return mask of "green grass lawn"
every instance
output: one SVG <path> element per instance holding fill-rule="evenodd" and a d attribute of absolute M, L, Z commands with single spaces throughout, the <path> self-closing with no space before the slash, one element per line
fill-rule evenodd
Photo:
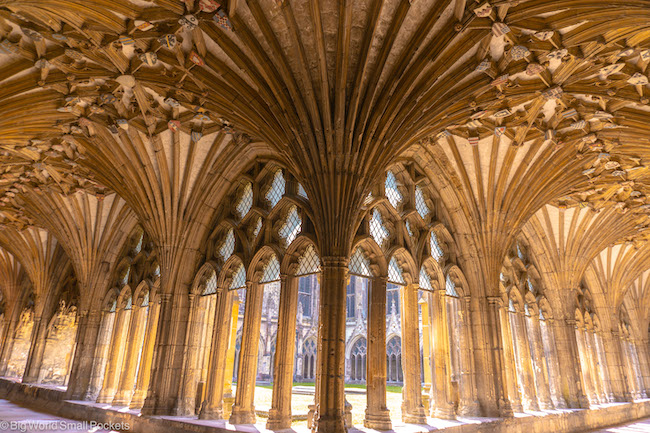
<path fill-rule="evenodd" d="M 387 385 L 386 390 L 393 393 L 402 393 L 402 386 L 396 385 Z M 366 389 L 366 384 L 346 384 L 345 387 L 348 388 Z M 310 383 L 300 382 L 294 382 L 292 386 L 315 386 L 315 383 L 311 382 Z M 268 389 L 273 389 L 273 384 L 264 385 L 258 384 L 257 387 Z"/>

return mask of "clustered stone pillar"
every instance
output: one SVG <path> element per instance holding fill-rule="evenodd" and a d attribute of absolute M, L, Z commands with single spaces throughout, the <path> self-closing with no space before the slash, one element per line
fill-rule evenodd
<path fill-rule="evenodd" d="M 82 397 L 85 400 L 96 400 L 101 389 L 103 382 L 106 369 L 114 325 L 116 314 L 115 312 L 101 311 L 100 327 L 97 336 L 97 340 L 95 345 L 94 358 L 88 386 L 85 393 Z"/>
<path fill-rule="evenodd" d="M 320 310 L 319 315 L 322 319 L 319 327 L 318 360 L 316 395 L 315 431 L 321 433 L 336 433 L 345 431 L 344 406 L 345 402 L 344 393 L 345 367 L 346 293 L 348 265 L 348 257 L 324 256 L 322 260 L 322 284 L 320 292 Z"/>
<path fill-rule="evenodd" d="M 529 337 L 532 337 L 532 354 L 535 373 L 535 383 L 541 409 L 546 410 L 555 408 L 551 400 L 550 383 L 547 367 L 546 358 L 544 354 L 541 330 L 540 325 L 540 320 L 538 315 L 532 314 L 527 320 L 529 331 Z"/>
<path fill-rule="evenodd" d="M 234 403 L 234 397 L 232 387 L 235 365 L 236 343 L 238 322 L 240 306 L 239 296 L 237 292 L 233 292 L 233 298 L 232 303 L 230 333 L 226 358 L 223 403 L 223 415 L 224 419 L 229 419 L 232 411 L 232 407 Z"/>
<path fill-rule="evenodd" d="M 160 308 L 160 303 L 150 301 L 144 341 L 142 349 L 141 357 L 136 386 L 130 405 L 130 409 L 141 409 L 146 397 L 149 385 L 151 373 L 151 368 L 153 361 L 155 349 L 156 334 L 157 330 Z"/>
<path fill-rule="evenodd" d="M 237 296 L 236 292 L 223 288 L 216 291 L 216 303 L 213 332 L 206 392 L 205 398 L 202 403 L 199 415 L 199 419 L 223 419 L 224 414 L 223 409 L 224 384 L 225 380 L 227 359 L 228 346 L 230 338 L 232 317 L 231 315 L 233 298 Z M 232 379 L 232 370 L 230 376 Z"/>
<path fill-rule="evenodd" d="M 567 408 L 567 404 L 561 391 L 561 384 L 559 364 L 554 331 L 554 319 L 548 318 L 543 321 L 545 322 L 540 321 L 539 323 L 542 330 L 542 343 L 549 370 L 549 386 L 552 400 L 555 408 Z"/>
<path fill-rule="evenodd" d="M 528 410 L 539 411 L 539 407 L 535 390 L 535 383 L 532 364 L 531 355 L 529 347 L 529 339 L 525 322 L 526 318 L 523 311 L 518 311 L 513 314 L 514 345 L 516 343 L 518 363 L 521 370 L 523 398 L 523 406 Z"/>
<path fill-rule="evenodd" d="M 432 398 L 433 402 L 431 416 L 443 419 L 455 419 L 454 409 L 451 394 L 451 364 L 446 302 L 445 297 L 446 295 L 444 286 L 435 290 L 432 295 L 431 309 L 430 313 L 432 326 L 434 349 L 434 356 L 432 377 L 434 378 L 434 383 L 432 389 Z"/>
<path fill-rule="evenodd" d="M 402 307 L 401 316 L 402 342 L 402 360 L 404 383 L 402 409 L 402 421 L 406 423 L 421 424 L 426 424 L 426 416 L 422 402 L 420 343 L 419 339 L 418 318 L 418 285 L 411 284 L 401 288 L 401 298 L 400 303 Z"/>
<path fill-rule="evenodd" d="M 580 366 L 575 327 L 575 319 L 557 319 L 553 322 L 554 326 L 553 330 L 555 337 L 558 356 L 559 368 L 562 373 L 560 376 L 562 394 L 569 408 L 589 408 L 589 403 L 582 390 L 581 370 Z"/>
<path fill-rule="evenodd" d="M 276 347 L 281 349 L 276 351 L 274 362 L 274 377 L 272 403 L 266 427 L 273 430 L 287 429 L 291 427 L 292 416 L 291 411 L 291 397 L 293 381 L 296 329 L 296 322 L 298 298 L 298 277 L 281 275 L 281 281 L 278 326 Z"/>
<path fill-rule="evenodd" d="M 473 340 L 470 332 L 471 328 L 470 314 L 471 308 L 471 299 L 468 295 L 459 300 L 461 304 L 459 309 L 458 320 L 458 325 L 460 329 L 460 339 L 459 343 L 461 360 L 460 364 L 461 368 L 460 376 L 459 403 L 458 414 L 462 416 L 479 416 L 479 404 L 477 400 L 477 394 L 476 383 L 474 377 L 475 370 L 473 352 Z"/>
<path fill-rule="evenodd" d="M 78 400 L 82 399 L 86 396 L 90 384 L 95 362 L 95 356 L 99 335 L 102 315 L 100 311 L 96 310 L 80 312 L 78 320 L 76 349 L 71 368 L 69 384 L 67 391 L 67 398 L 73 400 Z"/>
<path fill-rule="evenodd" d="M 254 404 L 254 396 L 256 381 L 260 330 L 263 299 L 263 285 L 255 282 L 247 282 L 247 291 L 242 336 L 235 401 L 230 419 L 231 424 L 255 424 L 256 418 Z"/>
<path fill-rule="evenodd" d="M 496 296 L 487 297 L 490 328 L 491 344 L 493 352 L 495 388 L 500 416 L 505 417 L 512 417 L 514 414 L 511 399 L 513 395 L 513 383 L 516 379 L 512 368 L 507 368 L 507 365 L 512 362 L 509 335 L 508 331 L 509 327 L 505 309 L 503 305 L 503 298 Z"/>
<path fill-rule="evenodd" d="M 503 299 L 499 309 L 502 322 L 502 342 L 504 350 L 504 355 L 505 363 L 503 367 L 507 380 L 508 394 L 513 412 L 523 412 L 522 398 L 520 390 L 520 385 L 523 380 L 521 376 L 521 369 L 517 369 L 517 362 L 519 362 L 519 358 L 515 352 L 519 349 L 517 337 L 515 333 L 516 329 L 513 323 L 516 320 L 513 313 L 508 310 Z"/>
<path fill-rule="evenodd" d="M 41 315 L 34 318 L 34 325 L 32 331 L 32 337 L 24 374 L 23 373 L 22 383 L 34 383 L 38 382 L 41 367 L 45 348 L 48 324 L 48 320 Z"/>
<path fill-rule="evenodd" d="M 128 329 L 128 335 L 124 358 L 117 390 L 113 399 L 112 406 L 129 406 L 133 393 L 135 382 L 139 356 L 143 345 L 148 307 L 144 306 L 134 306 L 131 316 L 130 325 Z"/>
<path fill-rule="evenodd" d="M 112 403 L 114 397 L 116 392 L 123 364 L 127 334 L 131 315 L 131 310 L 122 308 L 117 312 L 111 340 L 108 352 L 108 363 L 104 376 L 102 388 L 97 399 L 97 403 Z"/>
<path fill-rule="evenodd" d="M 364 421 L 364 427 L 379 430 L 390 430 L 392 426 L 389 411 L 386 405 L 386 376 L 387 372 L 386 355 L 386 287 L 387 281 L 386 277 L 374 277 L 371 285 L 368 306 L 368 338 L 366 363 L 367 405 Z"/>
<path fill-rule="evenodd" d="M 585 339 L 585 331 L 584 327 L 576 327 L 575 330 L 579 356 L 579 361 L 582 374 L 582 382 L 585 388 L 585 392 L 589 400 L 589 404 L 597 404 L 598 402 L 594 386 L 593 377 L 591 372 Z"/>

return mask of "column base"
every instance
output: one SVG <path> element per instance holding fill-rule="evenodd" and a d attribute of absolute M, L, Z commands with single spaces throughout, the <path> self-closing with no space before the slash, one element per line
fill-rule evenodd
<path fill-rule="evenodd" d="M 249 410 L 245 410 L 234 406 L 229 420 L 230 424 L 256 424 L 256 417 L 254 407 Z"/>
<path fill-rule="evenodd" d="M 454 420 L 456 419 L 456 415 L 452 406 L 448 406 L 444 407 L 436 407 L 432 409 L 432 417 L 435 418 L 447 420 Z"/>
<path fill-rule="evenodd" d="M 528 400 L 523 403 L 525 410 L 532 411 L 539 411 L 540 409 L 538 402 L 535 400 Z"/>
<path fill-rule="evenodd" d="M 313 430 L 315 425 L 316 404 L 307 405 L 309 410 L 307 416 L 307 427 L 311 430 Z"/>
<path fill-rule="evenodd" d="M 480 407 L 478 401 L 474 400 L 469 402 L 460 402 L 458 412 L 458 416 L 469 417 L 475 417 L 480 415 Z"/>
<path fill-rule="evenodd" d="M 343 433 L 347 432 L 344 418 L 342 413 L 335 416 L 320 416 L 316 419 L 315 424 L 313 430 L 316 433 Z"/>
<path fill-rule="evenodd" d="M 131 400 L 128 392 L 118 392 L 113 399 L 111 406 L 118 407 L 122 407 L 129 406 Z"/>
<path fill-rule="evenodd" d="M 587 397 L 583 394 L 582 394 L 578 396 L 578 403 L 580 408 L 586 409 L 590 409 L 591 407 L 590 403 Z"/>
<path fill-rule="evenodd" d="M 132 398 L 130 403 L 129 406 L 130 409 L 140 409 L 143 407 L 145 399 L 146 396 L 144 392 L 137 390 L 139 391 L 136 391 Z"/>
<path fill-rule="evenodd" d="M 225 419 L 229 419 L 232 413 L 232 409 L 234 405 L 235 396 L 230 393 L 231 394 L 226 394 L 223 398 L 223 418 Z"/>
<path fill-rule="evenodd" d="M 272 408 L 269 413 L 269 417 L 266 424 L 266 428 L 270 430 L 281 430 L 291 428 L 291 423 L 292 421 L 291 414 L 280 414 L 278 410 Z"/>
<path fill-rule="evenodd" d="M 101 391 L 98 396 L 96 400 L 97 403 L 104 404 L 112 404 L 114 394 L 111 392 L 105 392 Z"/>
<path fill-rule="evenodd" d="M 499 412 L 499 416 L 505 418 L 510 418 L 514 417 L 514 412 L 513 407 L 510 401 L 508 400 L 500 399 L 499 402 L 498 406 Z"/>
<path fill-rule="evenodd" d="M 425 386 L 423 387 L 422 396 L 422 403 L 424 408 L 425 414 L 430 412 L 430 402 L 429 389 L 430 387 Z"/>
<path fill-rule="evenodd" d="M 386 408 L 382 408 L 372 414 L 367 408 L 364 420 L 364 427 L 377 430 L 383 431 L 392 430 L 392 423 L 390 417 L 390 411 Z"/>
<path fill-rule="evenodd" d="M 207 420 L 220 420 L 224 419 L 223 415 L 223 411 L 222 407 L 211 407 L 207 406 L 204 402 L 198 415 L 198 419 Z"/>
<path fill-rule="evenodd" d="M 546 400 L 548 401 L 540 401 L 540 409 L 543 410 L 551 410 L 555 409 L 555 408 L 552 401 L 550 400 Z"/>
<path fill-rule="evenodd" d="M 412 410 L 408 410 L 403 402 L 401 410 L 402 410 L 402 420 L 404 423 L 417 424 L 427 424 L 426 413 L 423 406 L 421 405 Z"/>

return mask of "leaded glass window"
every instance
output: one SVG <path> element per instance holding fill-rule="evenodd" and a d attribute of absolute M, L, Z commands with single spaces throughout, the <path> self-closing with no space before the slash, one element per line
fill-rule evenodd
<path fill-rule="evenodd" d="M 364 250 L 359 246 L 354 252 L 350 259 L 349 268 L 350 273 L 357 275 L 371 277 L 372 274 L 370 266 L 370 262 L 366 255 Z"/>
<path fill-rule="evenodd" d="M 238 215 L 240 219 L 243 219 L 248 213 L 252 207 L 253 200 L 253 196 L 252 185 L 249 181 L 244 186 L 241 194 L 235 206 Z"/>
<path fill-rule="evenodd" d="M 524 252 L 518 243 L 517 245 L 516 243 L 517 254 L 519 258 L 523 261 L 525 260 L 525 256 Z"/>
<path fill-rule="evenodd" d="M 446 295 L 454 297 L 459 297 L 458 292 L 457 294 L 456 286 L 450 275 L 447 275 L 445 289 L 446 287 Z"/>
<path fill-rule="evenodd" d="M 211 270 L 211 272 L 205 283 L 205 286 L 202 294 L 205 295 L 210 295 L 216 293 L 217 289 L 217 277 L 215 272 Z"/>
<path fill-rule="evenodd" d="M 388 281 L 397 284 L 405 285 L 405 281 L 404 281 L 402 268 L 399 265 L 394 257 L 392 257 L 389 263 L 388 270 Z"/>
<path fill-rule="evenodd" d="M 302 184 L 299 183 L 298 186 L 298 194 L 306 199 L 308 199 L 308 195 L 307 195 L 306 191 L 302 185 Z"/>
<path fill-rule="evenodd" d="M 298 305 L 303 317 L 312 317 L 312 298 L 315 292 L 316 286 L 318 283 L 316 275 L 313 274 L 305 276 L 299 278 L 298 291 Z"/>
<path fill-rule="evenodd" d="M 530 279 L 528 277 L 526 282 L 529 290 L 529 291 L 534 293 L 534 287 Z"/>
<path fill-rule="evenodd" d="M 424 219 L 429 215 L 430 211 L 429 207 L 427 206 L 426 202 L 422 188 L 419 185 L 415 187 L 415 205 L 416 209 L 420 216 Z"/>
<path fill-rule="evenodd" d="M 235 243 L 234 231 L 231 227 L 227 233 L 219 249 L 219 254 L 224 262 L 228 260 L 234 251 Z"/>
<path fill-rule="evenodd" d="M 258 236 L 262 228 L 262 218 L 258 216 L 255 228 L 253 231 L 253 234 L 255 238 Z"/>
<path fill-rule="evenodd" d="M 438 239 L 437 235 L 432 231 L 430 235 L 430 245 L 431 255 L 435 260 L 439 262 L 442 258 L 444 254 L 444 253 Z"/>
<path fill-rule="evenodd" d="M 397 208 L 400 203 L 402 202 L 403 198 L 398 188 L 397 181 L 394 175 L 391 171 L 388 170 L 385 182 L 385 193 L 387 198 L 393 207 Z"/>
<path fill-rule="evenodd" d="M 141 234 L 139 238 L 139 240 L 134 250 L 137 255 L 140 251 L 141 253 L 143 243 L 144 235 L 145 234 Z"/>
<path fill-rule="evenodd" d="M 431 282 L 431 279 L 429 275 L 426 271 L 424 267 L 422 267 L 420 271 L 419 278 L 419 287 L 424 290 L 432 291 L 433 289 Z"/>
<path fill-rule="evenodd" d="M 383 220 L 381 214 L 376 207 L 373 211 L 372 216 L 369 222 L 370 233 L 373 238 L 378 245 L 382 246 L 385 240 L 388 239 L 389 235 L 388 229 L 384 225 Z"/>
<path fill-rule="evenodd" d="M 246 273 L 243 264 L 240 264 L 233 274 L 231 284 L 228 290 L 232 290 L 246 287 Z"/>
<path fill-rule="evenodd" d="M 315 249 L 311 244 L 305 250 L 303 254 L 298 261 L 298 267 L 296 272 L 296 276 L 307 275 L 315 273 L 320 272 L 320 261 Z"/>
<path fill-rule="evenodd" d="M 286 219 L 279 231 L 280 236 L 284 239 L 286 246 L 290 245 L 297 237 L 301 230 L 302 221 L 296 206 L 292 206 L 287 214 Z"/>
<path fill-rule="evenodd" d="M 262 277 L 259 283 L 267 283 L 279 280 L 280 276 L 280 264 L 276 256 L 272 255 L 269 260 L 264 266 L 262 272 Z"/>
<path fill-rule="evenodd" d="M 121 285 L 124 286 L 128 284 L 128 280 L 130 273 L 131 269 L 129 265 L 126 270 L 120 282 L 121 282 Z"/>
<path fill-rule="evenodd" d="M 157 264 L 153 271 L 153 275 L 157 277 L 160 276 L 160 266 L 158 265 Z"/>
<path fill-rule="evenodd" d="M 407 220 L 406 219 L 405 226 L 407 231 L 410 237 L 413 237 L 414 235 L 409 221 Z"/>
<path fill-rule="evenodd" d="M 282 170 L 277 170 L 275 173 L 269 189 L 268 190 L 265 196 L 269 203 L 272 208 L 276 206 L 285 193 L 285 189 L 286 183 L 283 174 Z"/>
<path fill-rule="evenodd" d="M 510 299 L 509 302 L 509 311 L 512 312 L 516 312 L 514 304 L 512 299 Z"/>
<path fill-rule="evenodd" d="M 355 319 L 355 285 L 351 283 L 347 285 L 347 294 L 346 303 L 347 319 Z"/>
<path fill-rule="evenodd" d="M 400 311 L 400 299 L 399 294 L 400 286 L 389 282 L 386 286 L 386 316 L 389 317 L 393 314 L 399 317 Z"/>

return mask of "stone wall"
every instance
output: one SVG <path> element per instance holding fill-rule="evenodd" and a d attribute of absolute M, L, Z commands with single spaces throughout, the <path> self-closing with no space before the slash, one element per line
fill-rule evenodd
<path fill-rule="evenodd" d="M 131 427 L 129 431 L 135 433 L 155 431 L 159 433 L 201 432 L 202 433 L 231 431 L 223 428 L 223 421 L 211 421 L 212 425 L 201 425 L 210 421 L 186 420 L 182 421 L 158 417 L 142 417 L 136 412 L 125 412 L 114 409 L 105 409 L 90 403 L 64 400 L 64 392 L 50 388 L 20 383 L 0 378 L 0 397 L 27 406 L 35 406 L 38 410 L 62 417 L 79 420 L 93 420 L 99 422 L 128 423 Z M 500 433 L 563 433 L 580 432 L 628 422 L 650 416 L 650 399 L 632 403 L 616 403 L 595 409 L 567 410 L 555 413 L 547 413 L 542 416 L 529 415 L 520 417 L 488 420 L 480 424 L 465 424 L 448 427 L 443 430 L 450 433 L 477 433 L 481 432 Z"/>

